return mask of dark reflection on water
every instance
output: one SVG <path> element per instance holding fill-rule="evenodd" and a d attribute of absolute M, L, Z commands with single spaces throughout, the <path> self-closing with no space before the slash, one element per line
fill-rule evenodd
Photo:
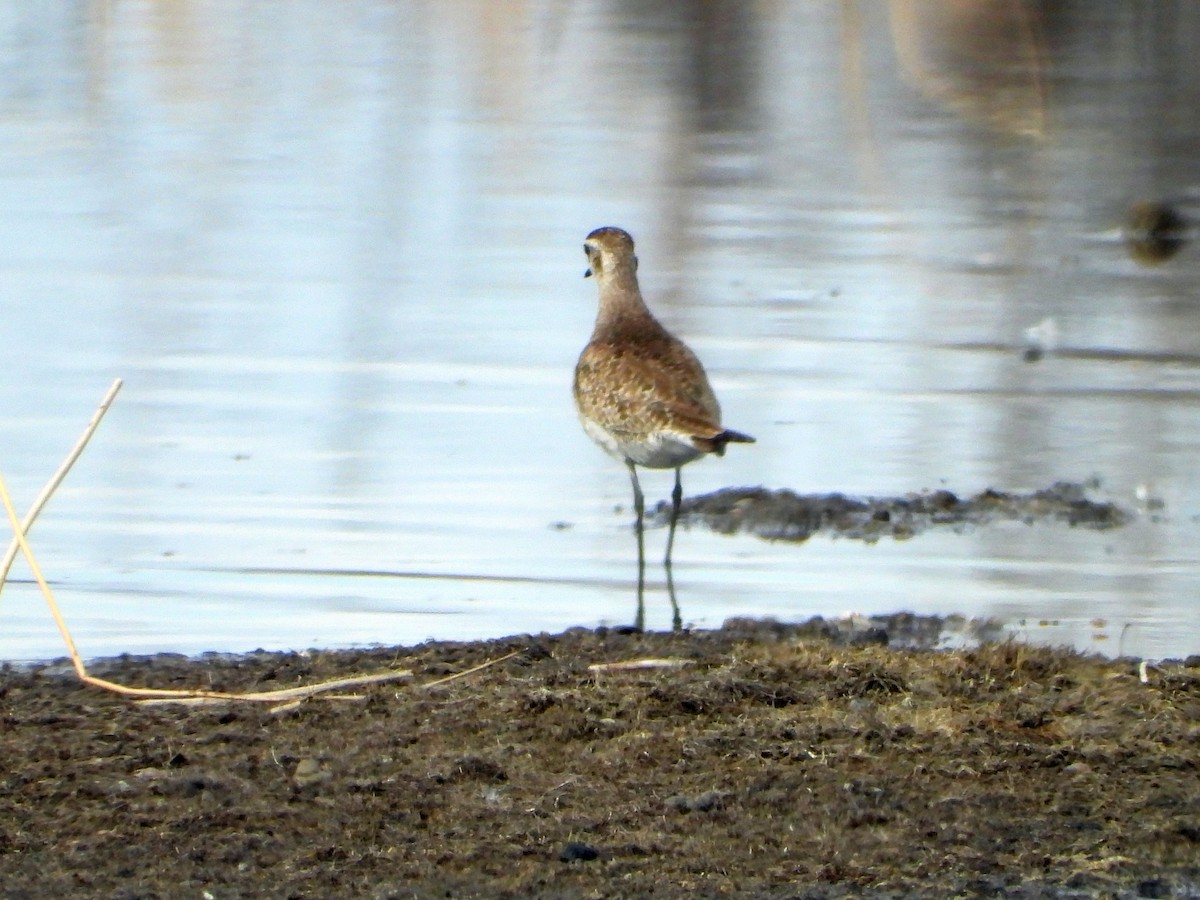
<path fill-rule="evenodd" d="M 942 0 L 892 0 L 889 6 L 893 44 L 900 74 L 925 96 L 970 121 L 976 121 L 1002 132 L 1018 136 L 1043 137 L 1046 130 L 1047 30 L 1053 34 L 1052 5 L 1013 0 L 964 3 Z"/>
<path fill-rule="evenodd" d="M 748 453 L 692 467 L 687 488 L 698 495 L 733 484 L 882 497 L 924 490 L 1026 492 L 1058 480 L 1098 480 L 1100 497 L 1143 513 L 1112 534 L 1002 525 L 869 547 L 817 537 L 796 548 L 690 531 L 679 536 L 675 573 L 686 620 L 710 626 L 732 615 L 869 614 L 903 609 L 1004 619 L 1024 637 L 1151 656 L 1195 652 L 1200 641 L 1190 603 L 1200 589 L 1194 449 L 1200 437 L 1197 253 L 1187 230 L 1198 218 L 1200 7 L 1194 3 L 909 2 L 516 4 L 301 1 L 285 5 L 29 3 L 0 11 L 0 268 L 8 366 L 0 377 L 0 467 L 22 506 L 36 494 L 116 374 L 127 386 L 88 453 L 32 534 L 86 654 L 392 642 L 628 621 L 633 609 L 625 476 L 588 443 L 573 420 L 569 373 L 592 324 L 594 295 L 580 277 L 579 242 L 596 225 L 625 226 L 638 238 L 643 285 L 656 312 L 702 356 L 730 419 L 760 440 Z M 57 654 L 60 644 L 30 585 L 17 583 L 0 601 L 0 657 Z M 1150 266 L 1130 238 L 1130 209 L 1164 203 L 1185 223 L 1183 240 Z M 364 571 L 428 573 L 430 579 L 353 578 Z M 669 476 L 643 484 L 651 502 L 669 491 Z M 666 626 L 663 597 L 650 624 Z"/>

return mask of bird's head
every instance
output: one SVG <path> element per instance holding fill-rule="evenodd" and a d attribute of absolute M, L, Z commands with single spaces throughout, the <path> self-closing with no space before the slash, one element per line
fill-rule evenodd
<path fill-rule="evenodd" d="M 597 276 L 599 279 L 625 265 L 630 265 L 635 272 L 637 267 L 637 258 L 634 252 L 634 243 L 632 237 L 624 230 L 614 227 L 601 227 L 591 232 L 584 241 L 584 251 L 590 264 L 583 277 Z"/>

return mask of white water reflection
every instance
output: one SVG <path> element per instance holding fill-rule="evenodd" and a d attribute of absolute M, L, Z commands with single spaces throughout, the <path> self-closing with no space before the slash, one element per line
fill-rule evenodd
<path fill-rule="evenodd" d="M 1196 219 L 1200 12 L 1194 3 L 999 4 L 949 4 L 935 3 L 455 4 L 297 1 L 286 4 L 90 3 L 12 6 L 0 15 L 0 261 L 6 365 L 0 377 L 0 466 L 20 506 L 31 501 L 117 374 L 127 385 L 93 444 L 32 533 L 84 653 L 320 646 L 491 635 L 630 620 L 633 567 L 626 472 L 593 447 L 574 421 L 569 374 L 594 318 L 594 286 L 583 280 L 582 236 L 602 223 L 633 231 L 651 304 L 704 358 L 731 425 L 760 441 L 684 471 L 689 494 L 735 483 L 883 495 L 927 488 L 1027 490 L 1097 476 L 1103 495 L 1133 508 L 1140 488 L 1166 505 L 1116 533 L 1014 525 L 871 546 L 819 538 L 799 547 L 687 531 L 675 551 L 684 619 L 707 627 L 732 616 L 911 610 L 1001 617 L 1028 638 L 1157 657 L 1199 651 L 1196 454 L 1200 430 L 1200 340 L 1195 246 L 1154 268 L 1132 262 L 1118 238 L 1123 213 L 1135 200 L 1168 198 Z M 62 647 L 33 587 L 18 582 L 0 597 L 0 659 L 57 656 Z M 1061 350 L 1034 364 L 1022 360 L 1024 330 L 1052 318 Z M 665 594 L 650 593 L 650 624 L 670 623 Z M 667 495 L 668 472 L 646 478 L 647 495 Z"/>

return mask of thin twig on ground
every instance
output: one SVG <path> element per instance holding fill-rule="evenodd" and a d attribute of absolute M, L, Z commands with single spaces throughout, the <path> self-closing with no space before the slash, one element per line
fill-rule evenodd
<path fill-rule="evenodd" d="M 591 672 L 598 673 L 618 671 L 666 668 L 681 668 L 693 664 L 692 660 L 681 658 L 645 658 L 641 659 L 590 664 L 587 669 Z"/>

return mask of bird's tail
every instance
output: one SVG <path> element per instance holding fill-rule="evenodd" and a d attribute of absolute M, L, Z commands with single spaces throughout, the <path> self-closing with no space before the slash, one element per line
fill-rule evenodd
<path fill-rule="evenodd" d="M 705 438 L 695 437 L 693 441 L 697 447 L 706 452 L 712 452 L 719 456 L 723 456 L 727 443 L 754 443 L 756 438 L 733 430 L 726 429 L 715 435 Z"/>

